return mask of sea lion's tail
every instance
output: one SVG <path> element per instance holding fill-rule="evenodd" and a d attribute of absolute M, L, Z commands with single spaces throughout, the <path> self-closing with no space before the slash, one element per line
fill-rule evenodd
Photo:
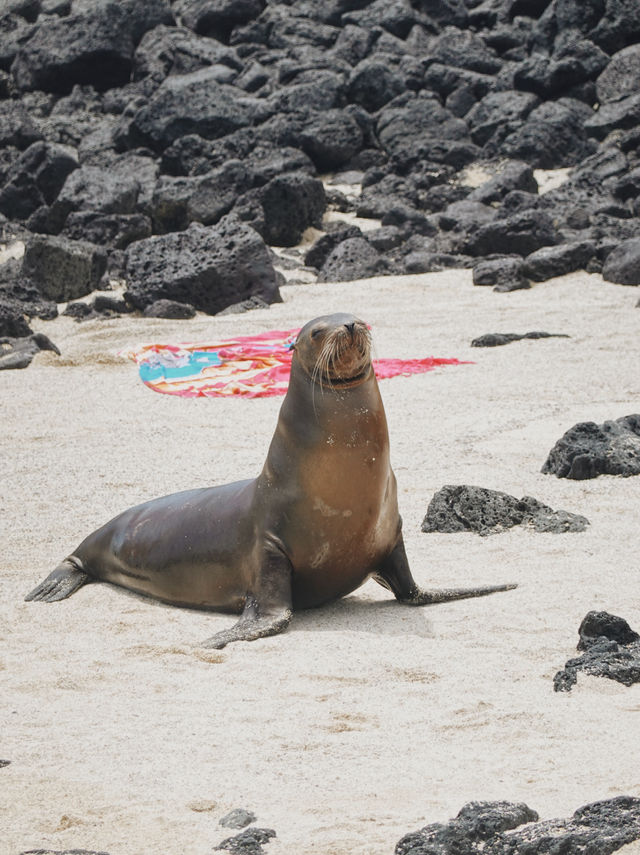
<path fill-rule="evenodd" d="M 498 592 L 510 590 L 517 588 L 517 584 L 507 584 L 473 587 L 475 588 L 461 588 L 429 590 L 416 589 L 414 593 L 409 597 L 401 599 L 400 602 L 411 605 L 428 605 L 442 603 L 460 599 L 479 597 Z"/>
<path fill-rule="evenodd" d="M 73 556 L 66 559 L 47 576 L 45 580 L 38 585 L 25 597 L 25 601 L 38 601 L 53 602 L 62 600 L 68 597 L 85 584 L 91 580 L 90 576 L 79 566 L 79 562 Z"/>

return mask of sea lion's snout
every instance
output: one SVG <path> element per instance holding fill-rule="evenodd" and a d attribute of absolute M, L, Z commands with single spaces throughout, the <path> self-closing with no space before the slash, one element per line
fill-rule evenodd
<path fill-rule="evenodd" d="M 306 372 L 320 386 L 349 385 L 361 382 L 369 374 L 370 362 L 371 339 L 368 326 L 355 316 L 343 312 L 314 319 L 301 330 L 295 345 L 296 355 Z"/>

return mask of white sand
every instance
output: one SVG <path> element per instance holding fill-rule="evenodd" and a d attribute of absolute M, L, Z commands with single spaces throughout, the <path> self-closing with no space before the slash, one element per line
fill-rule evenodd
<path fill-rule="evenodd" d="M 469 800 L 524 800 L 544 818 L 569 816 L 579 805 L 621 794 L 640 795 L 640 685 L 627 688 L 608 680 L 582 676 L 571 694 L 554 694 L 551 678 L 575 652 L 578 624 L 589 609 L 607 609 L 640 628 L 640 569 L 638 557 L 640 478 L 605 477 L 578 483 L 540 474 L 540 467 L 556 439 L 577 421 L 615 418 L 640 410 L 638 290 L 604 283 L 598 275 L 576 274 L 507 295 L 472 286 L 470 272 L 455 272 L 283 289 L 284 304 L 249 314 L 180 322 L 125 319 L 77 324 L 65 318 L 40 326 L 61 348 L 63 357 L 40 353 L 27 371 L 2 372 L 2 576 L 0 757 L 13 762 L 0 771 L 0 848 L 9 855 L 31 848 L 91 848 L 117 855 L 203 855 L 232 833 L 217 824 L 231 807 L 245 807 L 279 835 L 265 848 L 269 855 L 389 855 L 403 833 L 452 816 Z M 93 529 L 127 506 L 164 493 L 257 475 L 262 466 L 281 400 L 188 400 L 152 393 L 137 378 L 136 367 L 113 354 L 142 340 L 180 342 L 291 327 L 333 310 L 353 311 L 372 323 L 378 357 L 449 356 L 476 363 L 382 382 L 408 551 L 415 577 L 425 587 L 518 581 L 517 591 L 418 610 L 399 606 L 373 581 L 334 606 L 296 614 L 286 634 L 215 652 L 195 646 L 235 618 L 162 606 L 106 585 L 91 585 L 59 604 L 24 603 L 21 598 Z M 592 525 L 584 534 L 544 535 L 518 529 L 490 537 L 421 534 L 419 526 L 433 492 L 451 482 L 473 484 L 537 498 L 555 507 L 587 515 Z M 470 349 L 470 339 L 485 332 L 538 330 L 571 334 L 571 339 L 525 341 L 494 349 Z"/>

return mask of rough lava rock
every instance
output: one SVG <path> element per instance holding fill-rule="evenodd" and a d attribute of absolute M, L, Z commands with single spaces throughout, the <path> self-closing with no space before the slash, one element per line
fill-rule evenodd
<path fill-rule="evenodd" d="M 109 855 L 109 853 L 102 851 L 79 849 L 76 848 L 72 849 L 59 850 L 45 849 L 35 849 L 23 851 L 18 855 Z"/>
<path fill-rule="evenodd" d="M 554 474 L 558 477 L 579 480 L 594 478 L 602 474 L 611 475 L 630 476 L 640 474 L 640 414 L 634 414 L 605 422 L 601 425 L 591 422 L 578 423 L 568 430 L 556 443 L 549 453 L 541 471 L 546 474 Z"/>
<path fill-rule="evenodd" d="M 36 333 L 23 337 L 16 338 L 6 337 L 0 337 L 0 370 L 15 369 L 22 369 L 28 367 L 36 354 L 43 350 L 50 350 L 60 356 L 60 351 L 54 343 L 43 333 Z"/>
<path fill-rule="evenodd" d="M 640 237 L 623 241 L 608 254 L 603 267 L 602 274 L 605 280 L 624 285 L 640 285 Z"/>
<path fill-rule="evenodd" d="M 465 805 L 455 818 L 446 823 L 435 823 L 404 836 L 395 846 L 395 855 L 508 855 L 548 855 L 588 853 L 592 855 L 607 855 L 640 837 L 640 799 L 628 796 L 620 796 L 611 799 L 592 803 L 578 809 L 571 818 L 540 821 L 537 813 L 524 803 L 496 802 L 471 802 Z"/>
<path fill-rule="evenodd" d="M 508 333 L 488 333 L 474 339 L 470 342 L 472 347 L 493 347 L 506 345 L 506 344 L 525 339 L 533 339 L 535 340 L 554 337 L 570 338 L 567 334 L 554 334 L 542 331 L 532 331 L 524 334 Z"/>
<path fill-rule="evenodd" d="M 252 823 L 256 821 L 257 817 L 250 811 L 240 808 L 235 808 L 219 820 L 219 825 L 228 828 L 244 828 Z"/>
<path fill-rule="evenodd" d="M 263 855 L 264 852 L 263 845 L 268 844 L 271 839 L 276 836 L 275 830 L 253 827 L 255 828 L 249 828 L 235 836 L 224 840 L 214 849 L 217 850 L 224 850 L 241 855 Z"/>
<path fill-rule="evenodd" d="M 255 295 L 259 296 L 269 303 L 279 299 L 275 270 L 265 243 L 254 229 L 232 217 L 225 217 L 218 225 L 207 227 L 194 223 L 186 231 L 148 238 L 131 244 L 126 251 L 127 301 L 137 309 L 142 310 L 159 299 L 168 299 L 190 304 L 202 311 L 213 314 L 242 299 Z"/>
<path fill-rule="evenodd" d="M 580 656 L 569 660 L 563 669 L 554 676 L 554 690 L 569 692 L 577 681 L 577 674 L 581 671 L 588 675 L 606 677 L 628 686 L 640 682 L 640 637 L 623 618 L 601 611 L 591 611 L 585 616 L 579 628 L 579 640 L 577 649 L 585 652 Z"/>
<path fill-rule="evenodd" d="M 525 525 L 539 532 L 549 533 L 582 532 L 589 523 L 585 517 L 562 510 L 557 511 L 529 496 L 518 499 L 505 493 L 480 487 L 464 485 L 447 485 L 433 495 L 421 526 L 422 531 L 428 533 L 438 532 L 449 533 L 472 531 L 484 535 L 500 532 L 517 525 Z"/>
<path fill-rule="evenodd" d="M 35 282 L 43 296 L 57 302 L 62 302 L 84 296 L 97 288 L 107 265 L 107 255 L 104 249 L 87 241 L 74 241 L 67 238 L 44 235 L 35 235 L 26 246 L 22 267 L 22 274 Z"/>

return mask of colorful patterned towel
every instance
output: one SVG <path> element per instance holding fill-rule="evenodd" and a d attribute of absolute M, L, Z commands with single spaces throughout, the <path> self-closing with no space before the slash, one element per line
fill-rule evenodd
<path fill-rule="evenodd" d="M 214 344 L 145 345 L 124 354 L 138 363 L 140 377 L 147 386 L 157 392 L 188 397 L 240 396 L 249 397 L 262 397 L 283 395 L 287 390 L 291 361 L 291 348 L 300 330 L 273 331 L 251 336 L 244 336 Z M 382 359 L 372 361 L 378 379 L 425 372 L 441 365 L 465 364 L 453 359 L 428 357 L 420 359 Z"/>

